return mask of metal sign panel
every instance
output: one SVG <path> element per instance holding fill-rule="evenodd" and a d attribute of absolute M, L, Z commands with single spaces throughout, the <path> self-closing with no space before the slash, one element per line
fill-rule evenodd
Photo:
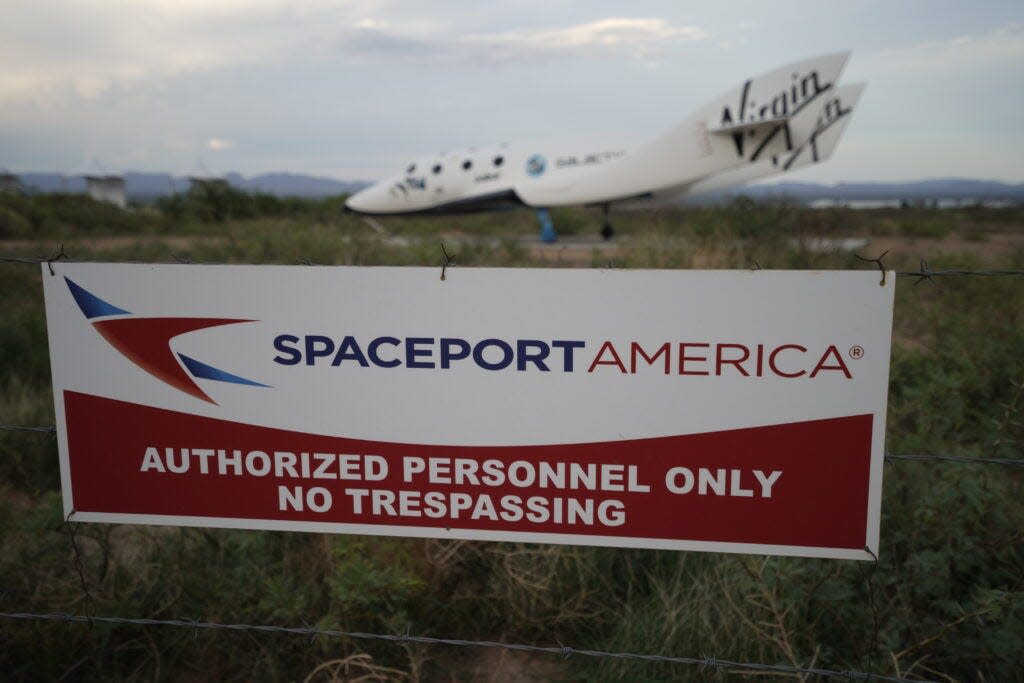
<path fill-rule="evenodd" d="M 894 278 L 880 286 L 877 272 L 669 271 L 458 269 L 441 282 L 435 269 L 393 268 L 84 264 L 43 264 L 65 512 L 76 520 L 555 543 L 868 559 L 877 552 Z"/>

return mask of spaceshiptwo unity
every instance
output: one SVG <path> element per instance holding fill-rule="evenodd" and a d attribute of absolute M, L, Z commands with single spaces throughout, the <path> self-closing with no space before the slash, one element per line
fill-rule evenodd
<path fill-rule="evenodd" d="M 544 149 L 526 144 L 510 144 L 413 160 L 401 173 L 362 190 L 348 199 L 345 208 L 358 213 L 385 215 L 473 212 L 523 206 L 538 210 L 544 241 L 555 240 L 547 208 L 568 205 L 591 205 L 605 208 L 602 236 L 611 237 L 612 229 L 607 217 L 610 206 L 664 201 L 726 188 L 823 161 L 833 153 L 865 85 L 837 85 L 850 53 L 835 53 L 799 61 L 746 80 L 652 140 L 629 150 L 612 146 L 573 150 Z"/>

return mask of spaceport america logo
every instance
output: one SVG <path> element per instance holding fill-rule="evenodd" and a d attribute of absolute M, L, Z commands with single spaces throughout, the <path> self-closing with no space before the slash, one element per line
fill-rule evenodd
<path fill-rule="evenodd" d="M 258 387 L 269 386 L 227 372 L 170 349 L 170 341 L 177 336 L 207 328 L 256 321 L 243 319 L 136 316 L 101 299 L 65 277 L 69 289 L 84 316 L 107 342 L 138 367 L 169 385 L 191 396 L 217 405 L 196 383 L 196 378 Z"/>

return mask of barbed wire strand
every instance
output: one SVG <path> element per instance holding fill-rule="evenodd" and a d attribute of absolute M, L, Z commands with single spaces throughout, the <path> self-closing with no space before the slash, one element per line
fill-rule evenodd
<path fill-rule="evenodd" d="M 920 454 L 886 454 L 885 459 L 888 461 L 925 461 L 948 462 L 970 464 L 992 464 L 1010 466 L 1024 466 L 1024 458 L 985 458 L 965 456 L 955 456 Z"/>
<path fill-rule="evenodd" d="M 0 431 L 25 432 L 33 432 L 51 434 L 56 434 L 56 428 L 52 425 L 32 426 L 10 425 L 0 425 Z"/>
<path fill-rule="evenodd" d="M 925 277 L 972 276 L 1024 276 L 1024 269 L 981 269 L 977 270 L 955 269 L 941 270 L 896 271 L 896 275 L 902 277 Z"/>
<path fill-rule="evenodd" d="M 700 657 L 681 657 L 653 654 L 605 651 L 564 646 L 543 646 L 495 641 L 483 641 L 402 634 L 389 634 L 316 628 L 308 626 L 291 627 L 265 624 L 233 624 L 180 619 L 156 619 L 113 616 L 90 616 L 60 613 L 0 612 L 0 618 L 15 620 L 50 621 L 73 623 L 104 623 L 118 625 L 176 627 L 194 630 L 216 630 L 289 634 L 307 637 L 350 638 L 356 639 L 462 647 L 482 647 L 561 656 L 567 658 L 574 656 L 627 660 L 643 662 L 688 665 L 721 671 L 799 674 L 851 680 L 865 680 L 901 683 L 935 683 L 921 679 L 912 679 L 852 670 L 838 670 L 777 664 L 735 661 L 708 656 Z"/>
<path fill-rule="evenodd" d="M 1024 467 L 1024 458 L 996 458 L 923 454 L 894 454 L 888 453 L 884 456 L 887 461 L 922 461 L 951 462 L 967 464 L 979 464 L 1013 466 L 1019 466 Z M 56 435 L 56 429 L 54 425 L 27 426 L 0 424 L 0 431 L 24 432 L 39 433 L 51 435 Z"/>
<path fill-rule="evenodd" d="M 1024 269 L 1007 268 L 993 269 L 949 269 L 931 270 L 926 261 L 922 259 L 921 266 L 918 270 L 900 271 L 895 271 L 895 275 L 899 277 L 913 277 L 925 279 L 936 277 L 953 277 L 972 276 L 987 277 L 1010 276 L 1024 276 Z M 153 263 L 152 261 L 95 261 L 72 259 L 66 257 L 62 249 L 56 256 L 28 257 L 0 256 L 0 263 L 25 264 L 53 263 L 59 260 L 66 263 L 132 263 L 136 264 Z M 241 265 L 211 262 L 197 262 L 174 255 L 168 263 L 175 264 L 230 265 Z M 883 257 L 871 260 L 854 254 L 863 260 L 876 263 Z M 445 253 L 448 266 L 454 260 L 454 256 L 450 256 Z M 306 265 L 311 264 L 310 259 L 301 259 L 298 263 Z M 755 270 L 763 269 L 758 264 Z"/>
<path fill-rule="evenodd" d="M 90 619 L 93 603 L 93 598 L 87 582 L 82 554 L 77 541 L 77 523 L 72 521 L 75 511 L 71 509 L 61 526 L 67 533 L 73 553 L 72 566 L 75 570 L 79 579 L 86 607 L 87 619 Z"/>

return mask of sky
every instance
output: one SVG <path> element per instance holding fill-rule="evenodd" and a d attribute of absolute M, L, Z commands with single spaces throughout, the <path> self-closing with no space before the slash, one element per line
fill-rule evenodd
<path fill-rule="evenodd" d="M 673 125 L 702 104 L 757 73 L 819 53 L 853 50 L 842 82 L 867 81 L 868 87 L 834 158 L 786 179 L 821 182 L 968 177 L 1024 182 L 1024 2 L 920 0 L 798 0 L 707 2 L 511 0 L 499 3 L 284 0 L 2 0 L 0 14 L 0 167 L 19 172 L 44 171 L 72 172 L 96 161 L 111 171 L 302 172 L 348 180 L 373 180 L 398 172 L 412 157 L 495 143 L 576 138 L 641 141 Z"/>

